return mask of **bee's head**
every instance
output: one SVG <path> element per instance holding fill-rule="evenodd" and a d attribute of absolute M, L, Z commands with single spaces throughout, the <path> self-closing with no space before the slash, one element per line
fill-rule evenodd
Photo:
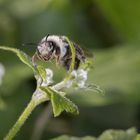
<path fill-rule="evenodd" d="M 65 55 L 66 51 L 66 50 L 65 46 L 67 45 L 65 41 L 64 43 L 63 37 L 64 38 L 63 36 L 52 35 L 48 35 L 44 37 L 40 42 L 37 47 L 37 51 L 40 55 L 48 57 L 48 59 L 50 59 L 49 57 L 52 57 L 53 59 L 54 55 L 58 55 L 58 54 L 63 57 Z"/>
<path fill-rule="evenodd" d="M 53 49 L 54 49 L 54 45 L 53 42 L 47 40 L 47 36 L 45 36 L 40 42 L 37 47 L 37 52 L 43 56 L 45 56 L 51 53 L 52 53 Z"/>

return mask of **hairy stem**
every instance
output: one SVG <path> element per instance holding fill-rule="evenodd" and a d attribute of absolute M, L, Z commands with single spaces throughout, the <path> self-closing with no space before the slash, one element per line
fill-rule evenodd
<path fill-rule="evenodd" d="M 19 118 L 15 124 L 4 139 L 5 140 L 12 140 L 20 129 L 27 119 L 36 106 L 36 102 L 35 104 L 34 100 L 31 100 L 27 106 L 24 111 Z"/>
<path fill-rule="evenodd" d="M 11 140 L 15 137 L 17 133 L 23 125 L 28 118 L 31 113 L 35 108 L 35 107 L 44 102 L 48 100 L 49 100 L 47 94 L 44 93 L 37 89 L 34 93 L 31 100 L 27 106 L 24 111 L 19 118 L 15 124 L 4 139 L 5 140 Z"/>

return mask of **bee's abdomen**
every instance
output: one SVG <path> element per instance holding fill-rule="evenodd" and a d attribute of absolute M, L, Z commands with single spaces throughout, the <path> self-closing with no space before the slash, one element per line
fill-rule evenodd
<path fill-rule="evenodd" d="M 65 60 L 60 62 L 63 67 L 68 71 L 69 70 L 71 65 L 72 59 L 70 58 L 71 59 L 67 59 Z M 75 59 L 74 69 L 77 70 L 78 69 L 80 64 L 80 60 L 76 58 Z"/>
<path fill-rule="evenodd" d="M 74 68 L 76 71 L 79 67 L 81 61 L 84 62 L 85 61 L 85 57 L 84 52 L 82 49 L 81 47 L 80 49 L 80 46 L 74 43 L 73 44 L 75 48 L 75 63 Z M 72 55 L 70 46 L 68 45 L 69 46 L 65 46 L 67 51 L 66 52 L 66 53 L 62 59 L 61 61 L 61 65 L 67 70 L 69 70 L 71 65 L 72 59 Z"/>

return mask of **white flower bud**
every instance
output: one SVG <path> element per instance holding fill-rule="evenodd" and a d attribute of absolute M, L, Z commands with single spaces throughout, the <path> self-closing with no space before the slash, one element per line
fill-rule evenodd
<path fill-rule="evenodd" d="M 77 85 L 79 89 L 80 88 L 85 88 L 85 83 L 87 79 L 87 76 L 88 72 L 86 70 L 82 69 L 78 69 L 77 71 L 75 70 L 72 71 L 71 75 L 73 78 L 71 80 L 67 81 L 66 86 L 68 88 L 72 87 L 73 85 Z"/>
<path fill-rule="evenodd" d="M 53 82 L 53 71 L 50 69 L 46 69 L 46 73 L 47 77 L 46 75 L 46 80 L 42 82 L 41 86 L 42 85 L 43 86 L 47 86 L 52 84 Z"/>
<path fill-rule="evenodd" d="M 77 80 L 82 80 L 86 81 L 87 79 L 87 71 L 82 69 L 78 69 L 77 74 Z"/>
<path fill-rule="evenodd" d="M 76 82 L 79 88 L 84 88 L 85 87 L 85 83 L 87 80 L 87 76 L 88 72 L 86 70 L 82 69 L 78 69 L 77 71 L 77 75 Z"/>
<path fill-rule="evenodd" d="M 85 81 L 79 81 L 77 84 L 79 88 L 84 88 L 85 86 Z"/>
<path fill-rule="evenodd" d="M 2 79 L 5 73 L 5 69 L 3 65 L 0 63 L 0 86 L 2 83 Z"/>
<path fill-rule="evenodd" d="M 46 71 L 48 77 L 52 78 L 53 76 L 53 71 L 52 70 L 47 68 Z"/>
<path fill-rule="evenodd" d="M 74 70 L 71 72 L 71 76 L 75 79 L 77 78 L 77 72 L 78 71 Z"/>

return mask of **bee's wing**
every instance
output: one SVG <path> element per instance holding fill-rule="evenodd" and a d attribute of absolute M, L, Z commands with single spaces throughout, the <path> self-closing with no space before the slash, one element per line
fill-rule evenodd
<path fill-rule="evenodd" d="M 77 44 L 73 42 L 73 44 L 75 48 L 76 58 L 78 58 L 80 60 L 84 60 L 85 59 L 85 55 L 83 49 Z"/>
<path fill-rule="evenodd" d="M 83 48 L 83 49 L 85 56 L 89 58 L 93 58 L 94 56 L 94 55 L 91 49 L 84 47 Z"/>
<path fill-rule="evenodd" d="M 93 58 L 94 56 L 92 50 L 89 49 L 84 47 L 80 47 L 78 44 L 74 43 L 74 44 L 76 51 L 76 56 L 79 60 L 83 60 L 83 61 L 87 58 Z"/>

